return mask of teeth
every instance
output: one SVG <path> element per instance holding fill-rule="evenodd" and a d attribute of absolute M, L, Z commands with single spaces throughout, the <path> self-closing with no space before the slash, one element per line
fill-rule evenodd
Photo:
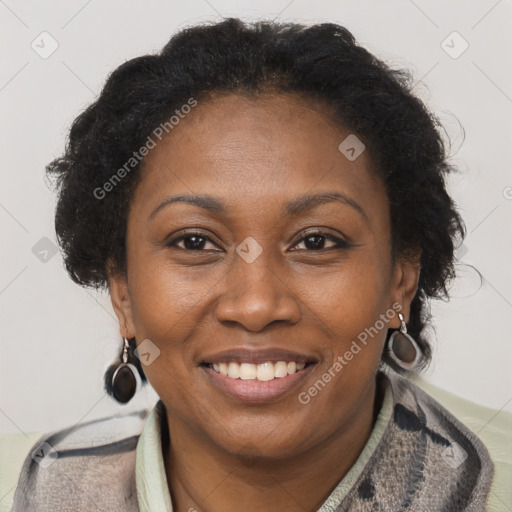
<path fill-rule="evenodd" d="M 283 361 L 278 361 L 274 366 L 274 375 L 277 379 L 278 378 L 286 377 L 288 373 L 287 372 L 287 363 Z"/>
<path fill-rule="evenodd" d="M 231 378 L 236 379 L 240 377 L 240 366 L 237 362 L 232 362 L 228 364 L 228 376 Z"/>
<path fill-rule="evenodd" d="M 269 362 L 270 363 L 265 363 L 257 365 L 257 372 L 256 376 L 257 380 L 262 381 L 269 381 L 274 379 L 274 366 L 273 364 Z"/>
<path fill-rule="evenodd" d="M 267 362 L 260 364 L 245 363 L 239 364 L 237 362 L 223 363 L 214 363 L 212 366 L 214 371 L 223 375 L 234 379 L 249 380 L 270 381 L 276 378 L 282 378 L 295 373 L 305 368 L 305 363 L 279 361 L 275 363 Z"/>
<path fill-rule="evenodd" d="M 296 363 L 294 362 L 289 362 L 287 365 L 287 370 L 288 374 L 294 374 L 296 371 Z"/>
<path fill-rule="evenodd" d="M 239 375 L 241 380 L 252 380 L 256 378 L 257 374 L 257 369 L 255 365 L 253 364 L 246 363 L 242 363 L 240 366 Z"/>

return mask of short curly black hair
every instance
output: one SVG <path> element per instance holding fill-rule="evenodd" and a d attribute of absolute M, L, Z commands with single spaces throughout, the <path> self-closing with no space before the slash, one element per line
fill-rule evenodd
<path fill-rule="evenodd" d="M 48 175 L 55 178 L 59 194 L 55 220 L 57 238 L 62 250 L 67 271 L 77 284 L 106 289 L 108 271 L 126 272 L 126 243 L 127 215 L 131 199 L 141 174 L 139 163 L 101 200 L 92 192 L 104 186 L 147 140 L 149 135 L 192 98 L 199 102 L 215 93 L 295 93 L 328 106 L 334 117 L 363 141 L 369 152 L 373 166 L 385 185 L 389 197 L 393 255 L 400 255 L 421 250 L 421 268 L 418 291 L 413 301 L 408 329 L 423 351 L 423 366 L 430 361 L 431 349 L 423 330 L 429 321 L 428 298 L 447 297 L 447 284 L 454 275 L 454 251 L 457 240 L 464 238 L 464 226 L 445 187 L 446 176 L 454 169 L 449 163 L 439 121 L 412 92 L 414 83 L 410 71 L 392 69 L 358 44 L 347 28 L 331 23 L 308 25 L 262 21 L 248 24 L 231 17 L 218 23 L 191 26 L 174 35 L 159 53 L 135 58 L 119 66 L 109 77 L 98 99 L 76 118 L 71 128 L 64 155 L 52 161 L 47 167 Z"/>

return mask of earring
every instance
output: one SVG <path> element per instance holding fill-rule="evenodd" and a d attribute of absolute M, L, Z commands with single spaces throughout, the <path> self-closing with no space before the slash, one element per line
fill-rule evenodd
<path fill-rule="evenodd" d="M 124 404 L 130 401 L 134 396 L 138 386 L 138 382 L 137 378 L 138 374 L 137 370 L 134 365 L 128 362 L 128 352 L 130 348 L 129 341 L 125 338 L 123 338 L 124 342 L 122 357 L 122 362 L 116 369 L 112 377 L 112 390 L 114 398 L 120 403 Z"/>
<path fill-rule="evenodd" d="M 399 367 L 408 370 L 413 369 L 418 363 L 421 357 L 421 351 L 416 342 L 407 332 L 407 329 L 404 317 L 401 313 L 397 313 L 401 324 L 399 330 L 392 333 L 388 341 L 387 354 Z"/>

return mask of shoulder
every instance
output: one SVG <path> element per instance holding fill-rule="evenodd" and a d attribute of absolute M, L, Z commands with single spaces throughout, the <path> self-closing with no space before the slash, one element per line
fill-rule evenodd
<path fill-rule="evenodd" d="M 512 488 L 509 484 L 512 480 L 512 415 L 506 411 L 492 409 L 472 402 L 433 385 L 421 379 L 415 379 L 415 384 L 431 396 L 481 440 L 487 449 L 494 465 L 495 471 L 489 496 L 488 503 L 489 511 L 508 511 L 512 506 Z"/>
<path fill-rule="evenodd" d="M 90 421 L 49 433 L 11 434 L 0 436 L 0 497 L 5 496 L 0 502 L 0 512 L 29 510 L 48 511 L 69 509 L 80 510 L 95 509 L 100 503 L 105 506 L 97 509 L 115 509 L 121 505 L 125 510 L 131 510 L 130 506 L 137 503 L 133 494 L 136 446 L 149 411 L 142 410 L 135 413 Z"/>
<path fill-rule="evenodd" d="M 30 455 L 32 447 L 43 437 L 44 432 L 34 432 L 25 434 L 4 434 L 0 436 L 0 512 L 11 512 L 14 494 L 24 461 Z"/>

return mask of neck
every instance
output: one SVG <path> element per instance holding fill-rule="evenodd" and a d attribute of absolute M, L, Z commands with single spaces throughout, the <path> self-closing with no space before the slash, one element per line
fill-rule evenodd
<path fill-rule="evenodd" d="M 166 415 L 165 420 L 172 435 L 172 444 L 164 441 L 163 447 L 165 466 L 174 512 L 208 511 L 271 510 L 290 511 L 318 509 L 353 465 L 367 442 L 380 406 L 382 396 L 376 393 L 375 381 L 361 401 L 362 405 L 352 419 L 319 444 L 305 452 L 286 458 L 259 457 L 242 459 L 227 453 L 208 439 L 193 432 L 180 422 Z"/>

